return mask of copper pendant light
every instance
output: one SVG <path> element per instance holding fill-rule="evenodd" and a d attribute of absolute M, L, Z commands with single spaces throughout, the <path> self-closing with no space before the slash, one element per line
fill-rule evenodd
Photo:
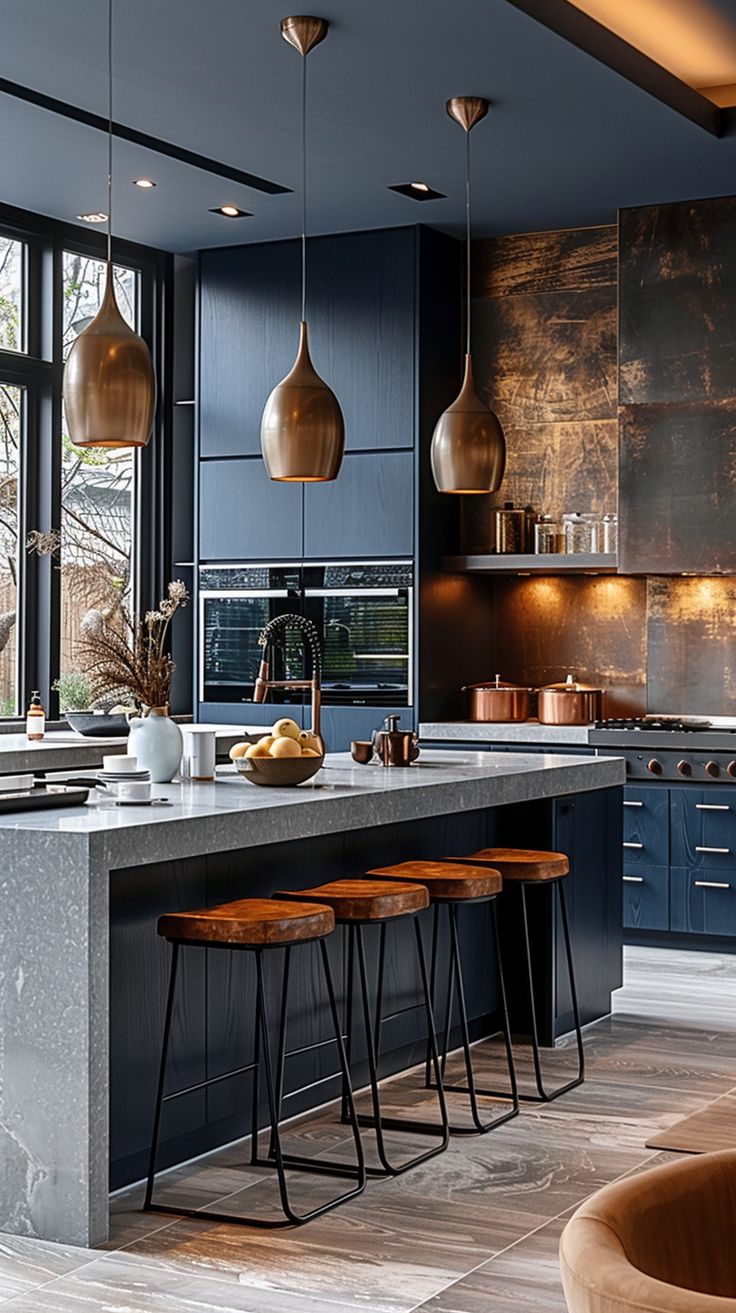
<path fill-rule="evenodd" d="M 108 217 L 106 285 L 101 307 L 92 321 L 75 340 L 64 368 L 63 395 L 70 439 L 75 447 L 134 448 L 146 446 L 150 440 L 155 404 L 155 378 L 148 345 L 123 319 L 115 297 L 112 255 L 112 0 L 108 1 Z"/>
<path fill-rule="evenodd" d="M 281 35 L 302 55 L 302 276 L 300 342 L 295 363 L 288 375 L 274 388 L 266 402 L 261 419 L 261 447 L 267 471 L 272 480 L 308 483 L 335 480 L 342 462 L 344 447 L 344 421 L 339 403 L 335 395 L 314 369 L 309 352 L 306 316 L 306 213 L 307 209 L 306 162 L 306 55 L 325 38 L 329 25 L 325 19 L 309 16 L 294 16 L 281 20 Z"/>
<path fill-rule="evenodd" d="M 430 453 L 433 477 L 439 492 L 461 494 L 487 494 L 497 491 L 503 479 L 506 460 L 505 438 L 499 420 L 475 391 L 470 341 L 471 297 L 470 279 L 471 257 L 470 234 L 470 131 L 487 114 L 489 102 L 480 97 L 457 97 L 448 101 L 446 107 L 448 113 L 466 132 L 466 347 L 464 376 L 461 390 L 456 399 L 439 418 L 433 434 Z"/>

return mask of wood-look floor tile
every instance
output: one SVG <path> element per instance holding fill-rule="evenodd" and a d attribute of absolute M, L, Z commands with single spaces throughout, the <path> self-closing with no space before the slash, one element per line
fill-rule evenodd
<path fill-rule="evenodd" d="M 95 1252 L 86 1249 L 50 1243 L 19 1236 L 0 1234 L 0 1303 L 23 1294 L 95 1260 L 98 1256 Z"/>
<path fill-rule="evenodd" d="M 480 1267 L 421 1306 L 421 1313 L 521 1313 L 565 1313 L 566 1307 L 560 1278 L 558 1255 L 559 1240 L 566 1218 L 554 1220 L 486 1264 Z"/>

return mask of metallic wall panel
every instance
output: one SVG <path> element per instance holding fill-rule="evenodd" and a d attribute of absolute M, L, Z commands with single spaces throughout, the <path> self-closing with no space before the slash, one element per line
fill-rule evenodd
<path fill-rule="evenodd" d="M 660 577 L 647 580 L 648 643 L 647 672 L 650 711 L 681 711 L 699 715 L 736 715 L 736 578 L 674 578 Z"/>

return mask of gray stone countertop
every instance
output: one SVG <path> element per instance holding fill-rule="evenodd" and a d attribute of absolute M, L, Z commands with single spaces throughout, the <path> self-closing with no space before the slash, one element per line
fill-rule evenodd
<path fill-rule="evenodd" d="M 24 732 L 0 735 L 0 775 L 33 772 L 81 770 L 101 766 L 103 756 L 123 754 L 127 751 L 127 738 L 103 738 L 82 736 L 71 730 L 64 731 L 52 730 L 39 742 L 29 741 Z M 208 724 L 190 727 L 214 730 L 219 740 L 218 751 L 226 751 L 237 739 L 257 737 L 267 732 L 267 726 Z M 180 727 L 186 730 L 187 724 Z"/>
<path fill-rule="evenodd" d="M 572 726 L 540 724 L 536 719 L 523 722 L 504 723 L 463 721 L 453 722 L 431 722 L 419 724 L 419 736 L 421 740 L 441 742 L 471 742 L 539 744 L 588 745 L 590 725 Z"/>
<path fill-rule="evenodd" d="M 57 844 L 60 858 L 92 860 L 98 869 L 128 866 L 310 837 L 316 835 L 576 793 L 625 783 L 623 759 L 544 754 L 439 751 L 424 751 L 419 761 L 409 769 L 354 765 L 348 754 L 328 755 L 325 766 L 311 781 L 297 788 L 267 788 L 251 785 L 230 767 L 220 768 L 216 783 L 185 782 L 154 786 L 154 795 L 168 798 L 169 805 L 117 807 L 108 803 L 90 802 L 85 807 L 0 815 L 0 856 L 8 843 L 16 855 L 24 849 L 51 852 Z"/>

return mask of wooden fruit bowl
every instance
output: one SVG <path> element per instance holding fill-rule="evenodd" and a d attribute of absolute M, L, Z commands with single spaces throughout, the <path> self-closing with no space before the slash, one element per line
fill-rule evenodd
<path fill-rule="evenodd" d="M 295 757 L 287 758 L 253 757 L 237 758 L 234 763 L 239 773 L 252 784 L 274 787 L 292 787 L 303 783 L 314 776 L 324 764 L 324 755 L 317 757 Z"/>

